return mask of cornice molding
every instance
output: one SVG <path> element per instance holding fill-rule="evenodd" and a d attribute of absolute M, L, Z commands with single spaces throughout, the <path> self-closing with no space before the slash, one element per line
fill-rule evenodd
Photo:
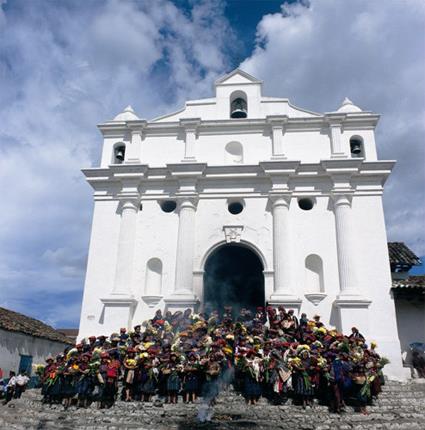
<path fill-rule="evenodd" d="M 240 133 L 255 132 L 263 132 L 267 130 L 272 126 L 281 124 L 284 125 L 286 131 L 305 131 L 320 130 L 327 128 L 331 125 L 339 125 L 345 129 L 355 128 L 368 129 L 375 129 L 380 116 L 372 113 L 360 112 L 362 113 L 327 113 L 321 116 L 307 117 L 289 117 L 286 115 L 270 115 L 263 118 L 231 119 L 203 120 L 200 118 L 183 118 L 178 121 L 150 122 L 145 120 L 119 121 L 110 121 L 97 126 L 104 136 L 111 136 L 122 135 L 131 130 L 143 130 L 145 136 L 156 135 L 177 135 L 182 127 L 195 127 L 199 134 L 223 133 L 231 131 L 235 131 Z"/>
<path fill-rule="evenodd" d="M 255 165 L 234 165 L 210 166 L 206 163 L 184 163 L 168 164 L 162 167 L 150 167 L 144 164 L 130 164 L 112 165 L 107 168 L 91 168 L 82 170 L 87 180 L 94 189 L 96 200 L 109 199 L 125 186 L 134 187 L 136 183 L 143 188 L 145 196 L 148 189 L 152 185 L 152 195 L 165 195 L 154 191 L 156 184 L 164 181 L 170 184 L 174 184 L 181 194 L 199 192 L 199 183 L 204 190 L 202 194 L 221 195 L 230 193 L 224 189 L 220 191 L 208 191 L 208 186 L 220 181 L 222 186 L 228 182 L 231 189 L 232 182 L 240 187 L 246 187 L 247 191 L 241 194 L 260 195 L 266 195 L 270 192 L 279 192 L 290 190 L 296 194 L 306 194 L 329 195 L 330 191 L 344 193 L 353 191 L 357 195 L 382 195 L 383 186 L 395 163 L 391 160 L 367 162 L 362 159 L 333 159 L 322 161 L 318 163 L 302 163 L 298 160 L 270 161 L 265 161 Z M 304 186 L 310 183 L 315 185 L 315 191 L 306 192 L 293 190 L 299 183 Z M 357 190 L 356 184 L 360 185 Z"/>

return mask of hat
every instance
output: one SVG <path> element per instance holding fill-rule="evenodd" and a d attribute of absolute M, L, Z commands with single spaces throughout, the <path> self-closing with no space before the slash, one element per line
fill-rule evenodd
<path fill-rule="evenodd" d="M 119 335 L 116 333 L 112 333 L 110 337 L 110 339 L 112 342 L 116 341 L 120 341 Z"/>

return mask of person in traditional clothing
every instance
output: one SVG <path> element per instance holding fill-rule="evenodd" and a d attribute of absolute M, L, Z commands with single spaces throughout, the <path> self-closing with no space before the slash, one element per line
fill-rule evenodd
<path fill-rule="evenodd" d="M 213 353 L 211 353 L 200 362 L 204 369 L 205 380 L 202 387 L 202 396 L 210 406 L 211 405 L 215 404 L 215 400 L 218 395 L 220 390 L 219 384 L 220 372 L 221 374 L 220 356 Z"/>
<path fill-rule="evenodd" d="M 261 366 L 262 364 L 260 355 L 254 350 L 249 350 L 245 357 L 241 357 L 241 370 L 243 374 L 243 394 L 247 403 L 248 404 L 255 405 L 257 402 L 261 395 L 261 382 L 260 378 L 261 374 Z"/>
<path fill-rule="evenodd" d="M 359 410 L 362 414 L 367 415 L 367 404 L 369 399 L 370 393 L 370 386 L 363 366 L 359 365 L 353 368 L 352 373 L 352 377 L 353 385 L 352 383 L 353 395 L 356 400 L 356 405 Z"/>
<path fill-rule="evenodd" d="M 313 406 L 314 387 L 310 378 L 309 372 L 311 364 L 311 360 L 310 355 L 308 349 L 302 348 L 299 353 L 298 356 L 291 361 L 291 365 L 293 370 L 292 376 L 293 386 L 295 394 L 298 398 L 302 405 L 304 410 L 307 406 Z"/>
<path fill-rule="evenodd" d="M 46 359 L 46 365 L 44 368 L 43 373 L 40 379 L 41 384 L 42 388 L 41 392 L 43 397 L 42 399 L 42 403 L 51 403 L 52 401 L 50 393 L 51 389 L 51 385 L 52 381 L 56 375 L 55 372 L 56 368 L 54 362 L 53 356 L 48 356 Z"/>
<path fill-rule="evenodd" d="M 87 408 L 93 386 L 92 376 L 90 373 L 89 362 L 92 355 L 85 353 L 81 356 L 81 360 L 78 364 L 78 372 L 76 375 L 77 382 L 76 383 L 76 392 L 78 395 L 78 406 L 83 408 Z"/>
<path fill-rule="evenodd" d="M 71 404 L 73 397 L 77 394 L 76 385 L 77 378 L 76 375 L 80 373 L 79 370 L 79 366 L 76 357 L 71 356 L 66 363 L 62 371 L 62 383 L 60 392 L 63 399 L 63 405 L 65 410 L 68 409 Z"/>
<path fill-rule="evenodd" d="M 128 348 L 126 356 L 123 362 L 124 372 L 124 401 L 128 402 L 132 401 L 134 393 L 135 381 L 135 376 L 137 365 L 137 360 L 135 356 L 135 350 L 132 348 Z"/>
<path fill-rule="evenodd" d="M 158 376 L 157 361 L 151 354 L 150 357 L 146 351 L 146 357 L 142 361 L 140 366 L 141 378 L 141 390 L 142 396 L 141 400 L 145 402 L 151 402 L 152 397 L 155 393 L 158 380 Z"/>
<path fill-rule="evenodd" d="M 115 401 L 115 398 L 118 390 L 117 385 L 119 374 L 119 368 L 115 360 L 110 357 L 109 353 L 105 352 L 102 352 L 100 357 L 101 359 L 101 363 L 98 370 L 97 377 L 98 380 L 101 385 L 101 389 L 100 393 L 98 397 L 98 405 L 99 409 L 108 408 L 112 407 Z"/>
<path fill-rule="evenodd" d="M 163 373 L 167 375 L 166 390 L 167 388 L 167 402 L 170 403 L 177 404 L 178 400 L 178 394 L 181 389 L 181 374 L 183 369 L 179 362 L 179 356 L 174 352 L 170 354 L 170 359 L 163 370 Z"/>
<path fill-rule="evenodd" d="M 188 356 L 188 360 L 185 365 L 183 369 L 183 388 L 184 398 L 183 396 L 184 403 L 195 403 L 199 389 L 199 373 L 200 367 L 197 355 L 192 351 Z"/>
<path fill-rule="evenodd" d="M 347 362 L 345 353 L 340 356 L 333 356 L 330 360 L 330 377 L 329 381 L 331 390 L 330 393 L 330 408 L 332 412 L 341 413 L 345 406 L 344 397 L 349 392 L 351 385 L 351 380 L 349 375 L 350 371 L 350 368 Z"/>
<path fill-rule="evenodd" d="M 363 343 L 365 340 L 364 336 L 359 332 L 359 331 L 356 327 L 352 327 L 351 330 L 352 332 L 348 337 L 349 340 L 361 340 Z"/>

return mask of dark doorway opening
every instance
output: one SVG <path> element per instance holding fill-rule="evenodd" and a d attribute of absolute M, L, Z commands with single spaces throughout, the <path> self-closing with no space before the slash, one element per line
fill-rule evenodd
<path fill-rule="evenodd" d="M 216 308 L 221 314 L 224 306 L 232 306 L 235 314 L 242 308 L 246 308 L 255 311 L 257 306 L 264 306 L 265 295 L 264 286 L 263 264 L 257 255 L 252 251 L 245 247 L 237 245 L 224 245 L 213 252 L 208 258 L 205 265 L 204 282 L 204 310 L 208 313 Z"/>

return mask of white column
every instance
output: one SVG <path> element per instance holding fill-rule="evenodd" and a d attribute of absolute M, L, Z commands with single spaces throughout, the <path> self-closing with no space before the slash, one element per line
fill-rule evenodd
<path fill-rule="evenodd" d="M 340 288 L 340 296 L 354 295 L 358 295 L 357 287 L 358 283 L 356 265 L 355 233 L 353 230 L 351 219 L 352 214 L 351 209 L 351 202 L 349 196 L 345 194 L 333 194 L 336 231 L 337 250 Z"/>
<path fill-rule="evenodd" d="M 196 201 L 194 198 L 182 198 L 179 203 L 179 223 L 177 249 L 176 270 L 175 286 L 174 295 L 189 295 L 193 297 L 193 259 L 194 251 L 195 229 Z"/>
<path fill-rule="evenodd" d="M 273 253 L 274 275 L 274 295 L 291 295 L 291 270 L 293 270 L 291 263 L 291 251 L 290 247 L 291 243 L 290 233 L 289 216 L 290 196 L 281 196 L 273 198 L 272 203 L 273 229 Z"/>
<path fill-rule="evenodd" d="M 134 247 L 136 232 L 136 226 L 138 207 L 138 200 L 126 200 L 122 205 L 120 230 L 119 235 L 115 279 L 114 285 L 112 294 L 131 295 L 131 287 Z"/>

